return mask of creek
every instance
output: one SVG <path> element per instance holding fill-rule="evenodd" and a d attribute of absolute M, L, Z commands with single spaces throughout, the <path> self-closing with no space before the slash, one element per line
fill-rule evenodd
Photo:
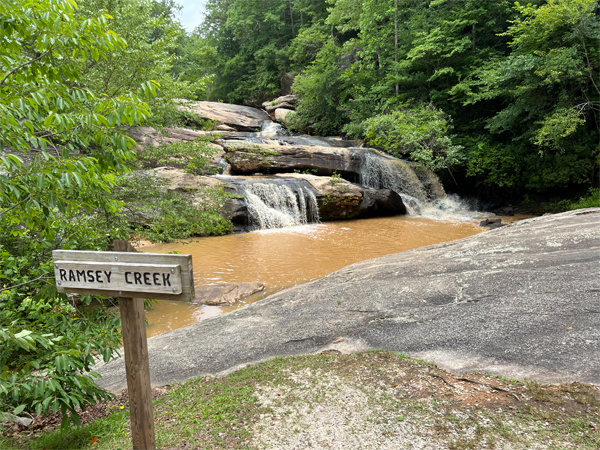
<path fill-rule="evenodd" d="M 267 230 L 259 230 L 247 233 L 214 237 L 197 238 L 186 242 L 163 244 L 142 248 L 145 252 L 162 253 L 176 251 L 193 256 L 195 286 L 225 282 L 243 282 L 260 281 L 266 285 L 265 290 L 243 300 L 234 306 L 226 307 L 187 304 L 173 301 L 158 300 L 146 314 L 149 326 L 146 330 L 149 338 L 238 308 L 261 299 L 285 288 L 321 278 L 354 262 L 465 237 L 484 231 L 477 220 L 466 217 L 449 220 L 439 220 L 422 217 L 395 216 L 389 217 L 330 222 Z"/>

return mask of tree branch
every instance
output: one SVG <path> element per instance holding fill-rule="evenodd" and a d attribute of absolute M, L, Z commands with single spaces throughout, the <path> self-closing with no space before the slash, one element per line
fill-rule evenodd
<path fill-rule="evenodd" d="M 29 200 L 31 196 L 29 195 L 26 197 L 21 201 L 13 205 L 0 213 L 0 217 L 7 213 L 13 209 L 19 206 Z"/>
<path fill-rule="evenodd" d="M 49 49 L 38 57 L 34 59 L 24 63 L 18 66 L 11 71 L 7 74 L 5 76 L 0 82 L 0 86 L 4 85 L 8 78 L 12 75 L 17 71 L 24 67 L 34 63 L 40 60 L 44 57 L 48 55 L 52 50 L 53 49 Z"/>
<path fill-rule="evenodd" d="M 8 287 L 9 288 L 1 288 L 0 291 L 5 291 L 10 290 L 29 284 L 36 282 L 36 281 L 50 279 L 55 278 L 52 276 L 41 275 L 41 276 L 35 279 L 16 285 Z"/>

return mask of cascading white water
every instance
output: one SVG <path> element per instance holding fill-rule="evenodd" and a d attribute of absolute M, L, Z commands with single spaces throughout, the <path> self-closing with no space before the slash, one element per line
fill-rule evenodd
<path fill-rule="evenodd" d="M 320 221 L 319 211 L 317 199 L 313 191 L 305 187 L 304 186 L 303 191 L 305 195 L 308 200 L 307 207 L 307 218 L 308 222 L 312 223 L 316 223 Z"/>
<path fill-rule="evenodd" d="M 218 161 L 219 166 L 222 168 L 222 175 L 230 175 L 231 167 L 231 166 L 224 158 L 220 158 Z"/>
<path fill-rule="evenodd" d="M 313 192 L 309 188 L 298 187 L 295 193 L 290 187 L 284 184 L 266 183 L 254 183 L 245 186 L 245 197 L 248 209 L 248 215 L 252 226 L 258 229 L 265 229 L 280 228 L 301 225 L 311 222 L 318 222 L 319 218 L 317 201 Z"/>
<path fill-rule="evenodd" d="M 261 131 L 257 134 L 267 137 L 273 137 L 284 134 L 290 134 L 279 123 L 275 122 L 266 121 L 261 124 Z"/>
<path fill-rule="evenodd" d="M 474 213 L 466 202 L 462 201 L 458 196 L 446 194 L 437 176 L 426 168 L 419 169 L 417 173 L 411 164 L 387 155 L 383 155 L 375 151 L 367 150 L 362 154 L 360 171 L 361 179 L 361 184 L 367 187 L 378 189 L 390 189 L 400 194 L 407 208 L 407 214 L 431 217 L 470 216 Z"/>
<path fill-rule="evenodd" d="M 380 155 L 372 151 L 366 151 L 362 154 L 360 171 L 361 177 L 361 185 L 376 189 L 389 189 L 416 201 L 424 203 L 427 199 L 427 194 L 423 185 L 412 168 L 404 161 L 397 159 Z"/>

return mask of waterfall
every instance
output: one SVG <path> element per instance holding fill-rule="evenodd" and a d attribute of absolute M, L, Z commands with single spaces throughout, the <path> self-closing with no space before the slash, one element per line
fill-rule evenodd
<path fill-rule="evenodd" d="M 249 217 L 252 226 L 258 229 L 265 229 L 289 227 L 319 221 L 319 215 L 316 197 L 312 190 L 305 187 L 297 186 L 294 192 L 287 184 L 271 183 L 253 183 L 245 186 L 244 193 L 248 209 Z"/>
<path fill-rule="evenodd" d="M 360 172 L 361 184 L 367 187 L 378 189 L 390 189 L 400 194 L 407 208 L 409 215 L 415 215 L 433 217 L 464 216 L 472 216 L 473 212 L 468 204 L 457 196 L 446 194 L 437 176 L 427 168 L 420 166 L 416 166 L 398 159 L 369 149 L 362 154 Z"/>
<path fill-rule="evenodd" d="M 279 136 L 292 134 L 285 129 L 277 122 L 266 121 L 261 124 L 261 131 L 255 134 L 260 137 L 274 138 Z"/>
<path fill-rule="evenodd" d="M 303 190 L 305 194 L 308 199 L 307 208 L 307 214 L 308 222 L 314 223 L 318 223 L 320 220 L 319 209 L 317 199 L 313 191 L 305 187 L 304 186 Z"/>
<path fill-rule="evenodd" d="M 425 189 L 422 183 L 410 165 L 404 161 L 379 154 L 373 151 L 366 151 L 362 154 L 360 171 L 361 183 L 364 186 L 376 189 L 389 189 L 406 196 L 419 202 L 426 202 L 428 197 Z"/>

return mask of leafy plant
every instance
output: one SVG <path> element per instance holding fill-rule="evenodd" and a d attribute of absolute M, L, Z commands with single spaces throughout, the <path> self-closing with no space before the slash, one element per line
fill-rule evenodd
<path fill-rule="evenodd" d="M 127 164 L 134 156 L 130 149 L 135 144 L 124 132 L 124 127 L 138 125 L 150 115 L 147 100 L 155 93 L 157 85 L 147 80 L 115 95 L 91 90 L 82 85 L 83 71 L 126 48 L 126 42 L 108 28 L 109 16 L 102 13 L 83 18 L 72 0 L 1 0 L 0 5 L 0 96 L 0 163 L 0 299 L 0 406 L 3 410 L 33 412 L 62 411 L 65 423 L 78 420 L 78 409 L 110 395 L 92 383 L 92 356 L 112 357 L 119 345 L 118 321 L 99 310 L 90 317 L 73 305 L 64 294 L 57 294 L 52 278 L 51 251 L 56 248 L 106 250 L 112 234 L 92 226 L 86 218 L 93 211 L 116 212 L 121 205 L 105 193 L 113 187 L 115 174 L 127 170 Z"/>
<path fill-rule="evenodd" d="M 365 122 L 365 139 L 371 144 L 381 146 L 388 152 L 400 156 L 406 157 L 431 169 L 436 170 L 454 165 L 461 162 L 461 151 L 462 147 L 454 144 L 449 134 L 452 128 L 450 119 L 443 112 L 431 105 L 426 105 L 413 108 L 400 109 L 389 114 L 377 116 Z"/>

